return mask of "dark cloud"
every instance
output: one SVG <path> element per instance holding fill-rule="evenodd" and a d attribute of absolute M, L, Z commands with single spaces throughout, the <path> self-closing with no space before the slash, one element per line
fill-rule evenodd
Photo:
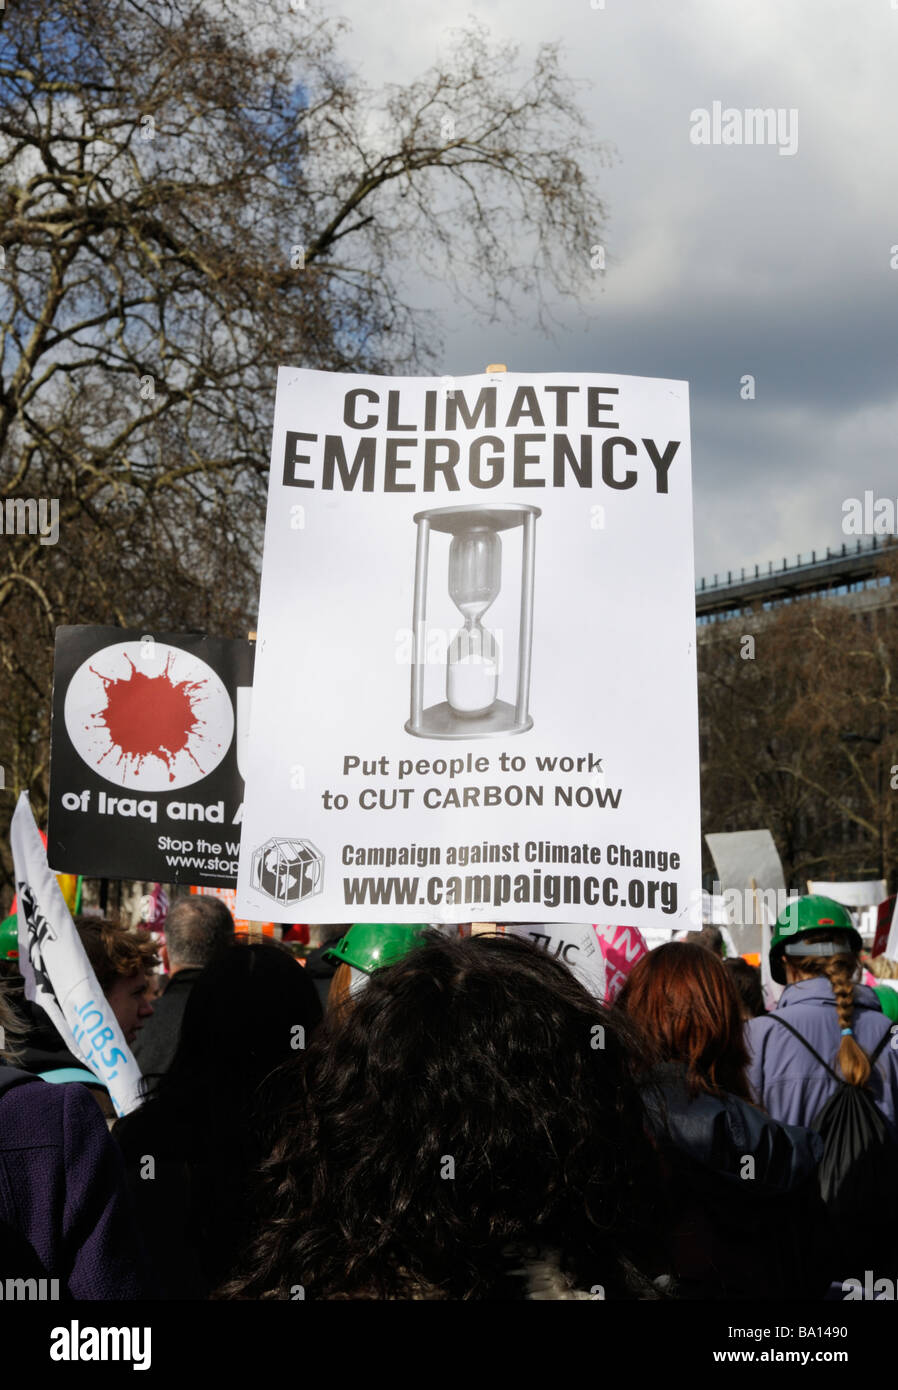
<path fill-rule="evenodd" d="M 539 41 L 561 39 L 572 75 L 593 82 L 583 99 L 596 136 L 614 143 L 621 158 L 599 178 L 610 213 L 605 235 L 609 267 L 588 304 L 559 306 L 555 340 L 523 324 L 479 325 L 431 285 L 421 290 L 445 324 L 446 373 L 479 372 L 488 361 L 506 361 L 512 370 L 599 370 L 687 379 L 691 388 L 697 574 L 736 569 L 842 543 L 841 502 L 870 488 L 879 496 L 898 496 L 894 424 L 898 393 L 898 271 L 890 268 L 890 249 L 898 240 L 894 193 L 898 161 L 894 146 L 898 98 L 893 69 L 898 10 L 827 3 L 796 7 L 769 0 L 698 0 L 674 6 L 655 0 L 545 6 L 537 0 L 491 0 L 468 8 L 528 54 Z M 384 27 L 355 0 L 346 9 L 356 29 L 355 46 L 369 80 L 403 80 L 434 60 L 441 32 L 453 21 L 442 5 L 414 2 L 414 23 Z M 690 113 L 717 100 L 736 108 L 773 106 L 796 111 L 797 153 L 790 157 L 771 147 L 706 147 L 690 143 Z M 748 372 L 756 378 L 756 400 L 740 400 L 740 379 Z M 584 228 L 584 251 L 595 238 L 594 229 Z"/>

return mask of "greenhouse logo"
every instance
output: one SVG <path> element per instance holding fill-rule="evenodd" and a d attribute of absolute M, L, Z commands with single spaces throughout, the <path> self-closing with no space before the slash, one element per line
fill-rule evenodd
<path fill-rule="evenodd" d="M 322 891 L 324 858 L 320 851 L 308 840 L 280 838 L 272 838 L 253 851 L 251 885 L 276 901 L 285 904 L 299 902 Z"/>

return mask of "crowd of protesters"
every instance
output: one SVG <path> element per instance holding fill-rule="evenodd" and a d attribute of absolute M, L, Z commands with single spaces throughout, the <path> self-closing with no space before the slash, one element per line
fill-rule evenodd
<path fill-rule="evenodd" d="M 784 910 L 771 941 L 770 973 L 783 990 L 773 1011 L 766 1009 L 759 970 L 740 958 L 722 959 L 722 938 L 712 930 L 660 946 L 637 960 L 613 1006 L 601 1001 L 565 963 L 518 934 L 453 935 L 445 929 L 389 925 L 336 928 L 304 966 L 279 944 L 241 938 L 220 901 L 197 896 L 172 905 L 165 932 L 166 987 L 154 1004 L 148 996 L 158 951 L 150 934 L 87 918 L 76 923 L 90 963 L 144 1075 L 143 1104 L 116 1122 L 107 1095 L 10 975 L 0 987 L 0 1276 L 53 1278 L 70 1299 L 837 1299 L 868 1269 L 886 1268 L 898 1230 L 898 1051 L 880 998 L 860 980 L 861 941 L 844 907 L 810 896 Z"/>

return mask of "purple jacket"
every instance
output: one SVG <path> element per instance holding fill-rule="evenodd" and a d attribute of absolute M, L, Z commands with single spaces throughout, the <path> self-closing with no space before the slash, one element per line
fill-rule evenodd
<path fill-rule="evenodd" d="M 827 1099 L 837 1090 L 837 1082 L 823 1069 L 803 1044 L 770 1015 L 752 1019 L 746 1025 L 746 1040 L 751 1056 L 748 1075 L 756 1098 L 772 1117 L 782 1122 L 809 1127 Z M 835 1059 L 842 1038 L 832 988 L 824 977 L 797 982 L 784 990 L 774 1013 L 782 1015 L 839 1075 Z M 898 1052 L 888 1042 L 876 1062 L 869 1085 L 870 1093 L 893 1128 L 898 1132 Z M 853 1023 L 856 1039 L 868 1054 L 890 1029 L 890 1021 L 882 1012 L 872 988 L 856 986 Z"/>
<path fill-rule="evenodd" d="M 0 1218 L 27 1240 L 50 1278 L 59 1278 L 62 1295 L 84 1300 L 137 1299 L 156 1295 L 124 1184 L 122 1161 L 100 1110 L 87 1088 L 77 1083 L 53 1085 L 35 1079 L 5 1089 L 0 1096 Z"/>

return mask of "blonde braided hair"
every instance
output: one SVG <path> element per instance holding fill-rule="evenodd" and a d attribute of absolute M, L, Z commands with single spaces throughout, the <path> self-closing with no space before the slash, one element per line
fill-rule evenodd
<path fill-rule="evenodd" d="M 850 949 L 846 940 L 845 952 L 835 956 L 819 957 L 811 956 L 791 959 L 792 967 L 806 977 L 825 975 L 833 989 L 840 1028 L 843 1032 L 836 1058 L 845 1080 L 853 1086 L 863 1087 L 869 1081 L 871 1066 L 869 1058 L 852 1033 L 845 1033 L 845 1029 L 853 1029 L 854 1003 L 854 988 L 858 973 L 859 959 L 856 953 Z M 838 941 L 840 934 L 832 931 L 822 930 L 809 933 L 801 939 L 809 941 Z"/>

